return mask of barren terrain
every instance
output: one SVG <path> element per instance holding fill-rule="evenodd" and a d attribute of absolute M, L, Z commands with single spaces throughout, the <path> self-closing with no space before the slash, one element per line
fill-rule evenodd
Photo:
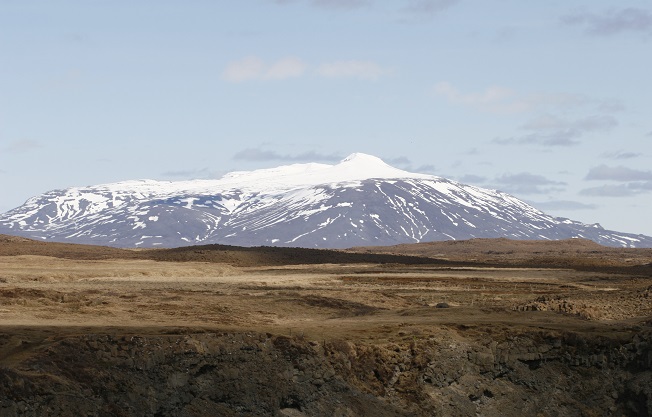
<path fill-rule="evenodd" d="M 316 415 L 569 416 L 644 416 L 652 413 L 652 249 L 609 249 L 583 240 L 555 242 L 520 242 L 488 239 L 338 251 L 212 246 L 159 250 L 128 250 L 37 242 L 0 236 L 0 415 L 179 416 L 247 415 L 310 416 Z"/>

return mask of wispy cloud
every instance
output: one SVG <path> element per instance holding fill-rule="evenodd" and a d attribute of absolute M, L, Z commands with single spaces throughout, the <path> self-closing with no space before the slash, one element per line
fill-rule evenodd
<path fill-rule="evenodd" d="M 620 150 L 616 151 L 605 152 L 601 154 L 601 157 L 609 159 L 620 160 L 631 159 L 639 157 L 643 155 L 642 153 L 635 152 L 631 152 Z"/>
<path fill-rule="evenodd" d="M 415 21 L 429 19 L 460 2 L 460 0 L 408 0 L 406 5 L 399 10 L 403 17 L 402 22 L 411 21 Z"/>
<path fill-rule="evenodd" d="M 396 1 L 399 5 L 395 11 L 401 17 L 401 21 L 408 21 L 425 20 L 461 2 L 461 0 L 405 0 L 401 1 Z M 307 4 L 321 9 L 337 11 L 348 11 L 366 8 L 370 9 L 382 2 L 375 0 L 269 0 L 277 5 L 303 4 Z"/>
<path fill-rule="evenodd" d="M 227 81 L 235 83 L 250 81 L 284 80 L 302 77 L 307 73 L 310 66 L 300 58 L 294 57 L 286 57 L 273 62 L 267 63 L 257 56 L 250 56 L 239 60 L 230 62 L 222 73 L 222 78 Z M 350 60 L 348 61 L 339 61 L 321 64 L 313 70 L 316 75 L 326 78 L 355 78 L 365 80 L 376 80 L 392 71 L 372 61 Z"/>
<path fill-rule="evenodd" d="M 528 133 L 511 137 L 496 138 L 491 142 L 502 145 L 523 145 L 534 144 L 553 147 L 565 147 L 579 145 L 581 137 L 588 133 L 609 131 L 618 125 L 618 121 L 612 114 L 620 111 L 625 107 L 616 99 L 596 99 L 579 94 L 559 93 L 546 93 L 522 94 L 510 88 L 499 86 L 491 86 L 480 92 L 463 92 L 447 82 L 440 82 L 433 87 L 435 93 L 445 98 L 451 103 L 468 107 L 485 112 L 503 115 L 535 115 L 519 127 Z M 558 116 L 562 112 L 566 114 L 590 113 L 584 116 L 577 115 L 573 118 Z"/>
<path fill-rule="evenodd" d="M 623 166 L 608 166 L 603 164 L 599 166 L 591 168 L 585 178 L 585 180 L 596 181 L 608 181 L 621 182 L 621 184 L 607 184 L 595 187 L 587 188 L 580 191 L 581 195 L 605 197 L 626 197 L 648 192 L 652 191 L 652 171 L 647 171 L 635 169 Z"/>
<path fill-rule="evenodd" d="M 574 120 L 566 119 L 556 116 L 548 114 L 544 114 L 528 121 L 522 127 L 523 129 L 536 131 L 543 130 L 567 130 L 584 132 L 608 130 L 613 128 L 618 124 L 616 119 L 612 116 L 606 115 L 594 115 Z"/>
<path fill-rule="evenodd" d="M 590 170 L 585 178 L 587 180 L 597 180 L 620 181 L 624 182 L 643 181 L 652 181 L 652 171 L 645 171 L 633 169 L 623 166 L 612 167 L 605 165 L 601 165 L 590 169 Z"/>
<path fill-rule="evenodd" d="M 577 210 L 592 210 L 597 208 L 598 206 L 594 204 L 589 204 L 581 202 L 565 200 L 550 200 L 552 201 L 538 202 L 529 201 L 528 203 L 539 209 L 544 211 L 551 210 L 564 210 L 568 211 Z"/>
<path fill-rule="evenodd" d="M 563 190 L 566 183 L 548 179 L 543 176 L 524 172 L 516 174 L 505 174 L 491 181 L 499 185 L 496 187 L 508 192 L 516 194 L 545 194 Z"/>
<path fill-rule="evenodd" d="M 566 25 L 583 27 L 586 33 L 591 35 L 606 36 L 615 35 L 626 32 L 635 32 L 648 34 L 652 34 L 652 13 L 648 10 L 637 8 L 625 8 L 621 9 L 613 9 L 600 14 L 587 11 L 579 11 L 563 16 L 561 20 Z"/>
<path fill-rule="evenodd" d="M 270 64 L 266 63 L 261 59 L 255 56 L 250 56 L 237 61 L 230 62 L 222 74 L 222 78 L 230 82 L 241 82 L 255 80 L 282 80 L 299 77 L 303 75 L 307 69 L 308 65 L 298 58 L 294 57 L 285 57 Z"/>
<path fill-rule="evenodd" d="M 28 152 L 35 149 L 44 147 L 37 141 L 29 139 L 22 139 L 11 142 L 3 148 L 2 147 L 3 151 L 10 153 L 21 153 Z"/>
<path fill-rule="evenodd" d="M 509 115 L 537 111 L 545 111 L 576 108 L 591 108 L 601 113 L 612 113 L 620 111 L 625 107 L 619 101 L 612 99 L 599 99 L 591 98 L 581 94 L 561 93 L 520 93 L 510 88 L 497 85 L 490 86 L 479 92 L 464 92 L 448 82 L 444 81 L 436 84 L 433 89 L 436 94 L 445 98 L 451 103 L 471 107 L 484 112 Z"/>
<path fill-rule="evenodd" d="M 307 3 L 313 6 L 328 9 L 341 10 L 345 10 L 356 9 L 362 7 L 368 6 L 372 4 L 372 0 L 312 0 L 308 1 L 292 0 L 272 0 L 272 2 L 281 5 L 286 5 L 296 3 Z"/>
<path fill-rule="evenodd" d="M 652 181 L 643 181 L 645 182 L 631 183 L 629 184 L 632 189 L 643 191 L 652 191 Z"/>
<path fill-rule="evenodd" d="M 629 186 L 629 184 L 622 184 L 614 185 L 610 184 L 596 187 L 587 188 L 580 191 L 579 194 L 582 195 L 596 197 L 627 197 L 636 195 L 641 193 L 641 190 L 638 190 Z"/>
<path fill-rule="evenodd" d="M 389 74 L 391 71 L 382 67 L 376 63 L 371 61 L 365 61 L 351 60 L 349 61 L 341 61 L 322 64 L 317 69 L 317 74 L 323 77 L 330 78 L 355 78 L 367 80 L 376 80 L 385 75 Z"/>
<path fill-rule="evenodd" d="M 411 160 L 405 156 L 396 156 L 398 157 L 393 157 L 381 158 L 384 162 L 392 166 L 397 167 L 406 171 L 410 172 L 427 174 L 434 175 L 437 173 L 437 169 L 435 165 L 431 164 L 423 164 L 418 166 L 414 166 Z"/>
<path fill-rule="evenodd" d="M 467 174 L 457 178 L 458 181 L 463 183 L 470 184 L 481 184 L 486 182 L 487 178 L 483 176 L 480 176 L 472 174 Z"/>
<path fill-rule="evenodd" d="M 431 174 L 436 174 L 437 170 L 435 166 L 432 164 L 425 164 L 412 169 L 406 169 L 409 171 L 413 171 L 418 173 Z"/>
<path fill-rule="evenodd" d="M 570 131 L 556 131 L 558 132 L 546 133 L 537 133 L 529 134 L 524 136 L 507 138 L 496 138 L 492 140 L 492 142 L 500 145 L 524 145 L 533 144 L 553 147 L 557 146 L 562 147 L 567 147 L 577 145 L 580 143 L 577 139 L 577 133 Z"/>
<path fill-rule="evenodd" d="M 618 125 L 617 119 L 610 115 L 593 115 L 577 119 L 566 119 L 548 114 L 544 114 L 534 118 L 522 125 L 521 129 L 532 132 L 523 136 L 508 138 L 498 138 L 493 140 L 494 143 L 504 145 L 519 144 L 523 145 L 532 144 L 536 144 L 546 146 L 573 146 L 580 143 L 579 138 L 588 133 L 599 131 L 609 131 Z"/>
<path fill-rule="evenodd" d="M 405 156 L 397 156 L 399 157 L 383 158 L 381 159 L 386 163 L 390 165 L 394 165 L 407 166 L 411 165 L 411 160 Z"/>
<path fill-rule="evenodd" d="M 176 170 L 167 171 L 162 173 L 162 176 L 172 178 L 186 178 L 190 179 L 205 178 L 215 177 L 208 168 L 202 168 L 200 169 Z"/>
<path fill-rule="evenodd" d="M 346 10 L 355 9 L 368 6 L 371 4 L 371 0 L 312 0 L 312 4 L 315 6 L 329 9 Z"/>
<path fill-rule="evenodd" d="M 258 149 L 256 148 L 248 148 L 236 153 L 232 158 L 236 160 L 255 161 L 272 161 L 295 162 L 335 162 L 340 161 L 344 158 L 342 155 L 335 153 L 326 154 L 313 151 L 304 152 L 299 154 L 282 154 L 275 151 Z"/>
<path fill-rule="evenodd" d="M 436 174 L 436 167 L 432 164 L 426 164 L 420 165 L 415 167 L 410 159 L 405 156 L 398 156 L 396 157 L 392 157 L 382 158 L 383 161 L 389 165 L 402 169 L 406 171 L 411 172 L 427 174 Z"/>
<path fill-rule="evenodd" d="M 517 98 L 514 90 L 499 86 L 491 86 L 479 93 L 464 93 L 459 90 L 448 82 L 440 82 L 435 85 L 434 90 L 436 94 L 443 96 L 453 103 L 465 105 L 477 108 L 484 111 L 500 113 L 515 113 L 529 110 L 529 104 Z"/>

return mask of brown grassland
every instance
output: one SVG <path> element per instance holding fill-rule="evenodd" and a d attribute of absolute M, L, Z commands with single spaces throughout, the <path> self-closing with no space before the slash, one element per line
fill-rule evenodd
<path fill-rule="evenodd" d="M 549 242 L 482 239 L 336 251 L 283 248 L 239 248 L 215 245 L 174 249 L 134 250 L 40 242 L 0 235 L 0 415 L 171 416 L 244 415 L 310 416 L 315 415 L 439 415 L 644 416 L 652 413 L 652 249 L 611 249 L 583 240 Z"/>

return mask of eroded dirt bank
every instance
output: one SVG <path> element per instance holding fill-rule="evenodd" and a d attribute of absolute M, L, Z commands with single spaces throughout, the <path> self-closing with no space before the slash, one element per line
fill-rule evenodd
<path fill-rule="evenodd" d="M 130 334 L 124 329 L 107 329 L 107 333 L 54 335 L 52 330 L 14 329 L 13 335 L 0 334 L 3 349 L 13 346 L 17 355 L 0 373 L 0 416 L 208 416 L 227 415 L 314 416 L 398 416 L 402 415 L 483 416 L 603 416 L 646 416 L 652 414 L 652 328 L 636 328 L 615 333 L 610 337 L 555 331 L 514 331 L 498 328 L 437 328 L 437 337 L 422 338 L 415 334 L 408 342 L 371 344 L 338 339 L 312 340 L 301 335 L 283 336 L 261 333 L 193 331 L 183 334 L 145 333 Z"/>

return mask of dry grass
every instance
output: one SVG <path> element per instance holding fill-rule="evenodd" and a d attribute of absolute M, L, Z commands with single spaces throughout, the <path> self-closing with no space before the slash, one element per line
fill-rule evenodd
<path fill-rule="evenodd" d="M 361 253 L 263 248 L 244 249 L 216 246 L 173 250 L 133 251 L 46 243 L 0 237 L 0 369 L 40 379 L 29 363 L 51 364 L 50 349 L 60 353 L 67 342 L 77 355 L 78 341 L 91 334 L 114 340 L 107 348 L 129 347 L 126 341 L 151 336 L 174 335 L 175 345 L 185 338 L 176 335 L 192 334 L 263 335 L 265 340 L 287 341 L 288 349 L 298 346 L 343 360 L 371 392 L 395 385 L 404 389 L 394 391 L 414 403 L 412 393 L 423 388 L 432 395 L 447 392 L 419 383 L 431 360 L 446 357 L 427 378 L 435 378 L 445 365 L 453 375 L 468 364 L 467 354 L 480 355 L 493 343 L 500 347 L 520 334 L 574 337 L 578 340 L 633 340 L 652 326 L 652 253 L 648 250 L 614 250 L 572 241 L 559 244 L 499 241 L 444 243 L 373 249 L 394 254 Z M 477 374 L 461 392 L 465 401 L 481 379 L 491 386 L 496 398 L 506 395 L 503 405 L 515 404 L 534 391 Z M 392 363 L 405 354 L 420 377 L 400 377 Z M 434 403 L 452 406 L 461 404 L 457 396 L 431 398 Z M 451 389 L 457 393 L 466 382 L 462 376 Z M 551 376 L 577 371 L 571 366 L 563 372 L 549 370 Z M 53 355 L 67 365 L 70 357 Z M 56 383 L 62 372 L 48 374 Z M 537 381 L 550 381 L 548 375 L 539 375 Z M 417 254 L 421 257 L 400 257 L 401 253 Z M 494 415 L 505 415 L 498 405 Z M 457 411 L 449 415 L 471 415 Z M 520 409 L 510 415 L 522 415 Z"/>
<path fill-rule="evenodd" d="M 339 335 L 348 338 L 387 338 L 386 325 L 395 328 L 405 323 L 427 334 L 447 322 L 472 326 L 488 322 L 527 327 L 582 329 L 602 325 L 607 332 L 619 323 L 626 326 L 647 321 L 652 316 L 650 250 L 615 250 L 593 246 L 582 241 L 561 242 L 557 250 L 550 242 L 479 241 L 475 242 L 425 244 L 378 250 L 425 255 L 425 248 L 441 253 L 443 247 L 457 248 L 446 256 L 456 263 L 432 263 L 426 258 L 379 257 L 374 254 L 352 255 L 339 252 L 265 248 L 251 249 L 220 247 L 185 248 L 176 250 L 132 251 L 73 245 L 53 244 L 6 238 L 0 242 L 0 288 L 0 326 L 77 326 L 202 327 L 294 333 Z M 577 252 L 572 264 L 564 257 L 562 269 L 554 259 L 555 250 L 568 251 L 572 245 Z M 528 266 L 527 257 L 534 252 L 547 253 L 550 261 L 544 268 L 538 260 Z M 506 252 L 498 263 L 494 257 L 488 265 L 478 261 L 488 250 Z M 353 256 L 351 262 L 343 262 L 347 256 Z M 325 259 L 339 261 L 319 264 Z M 450 308 L 435 308 L 446 303 Z M 284 263 L 292 253 L 292 261 Z"/>

